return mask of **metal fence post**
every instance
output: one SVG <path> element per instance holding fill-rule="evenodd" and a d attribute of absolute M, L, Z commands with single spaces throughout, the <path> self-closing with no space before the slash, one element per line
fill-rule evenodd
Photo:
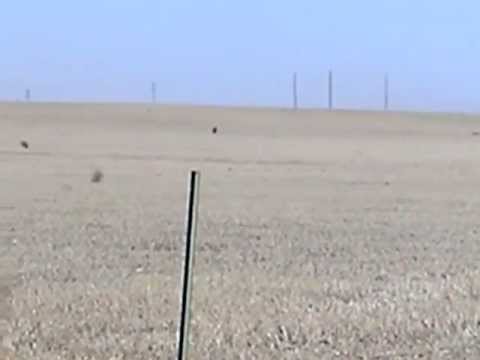
<path fill-rule="evenodd" d="M 195 244 L 198 210 L 200 178 L 200 173 L 197 171 L 191 171 L 188 186 L 187 209 L 185 224 L 185 251 L 183 267 L 182 282 L 182 290 L 180 302 L 181 311 L 180 312 L 180 320 L 177 337 L 177 360 L 186 360 L 188 351 L 189 339 L 190 315 L 191 310 L 190 307 L 192 294 L 193 276 L 193 272 L 195 249 Z"/>

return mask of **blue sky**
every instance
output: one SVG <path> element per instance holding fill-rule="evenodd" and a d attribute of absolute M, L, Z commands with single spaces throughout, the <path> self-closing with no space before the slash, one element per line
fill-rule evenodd
<path fill-rule="evenodd" d="M 291 102 L 290 84 L 293 71 L 298 71 L 300 106 L 323 107 L 327 105 L 327 77 L 330 67 L 335 73 L 335 106 L 342 108 L 381 109 L 383 102 L 383 76 L 388 71 L 391 81 L 391 105 L 392 109 L 480 112 L 480 23 L 477 18 L 480 11 L 480 2 L 472 0 L 338 0 L 332 1 L 310 0 L 244 0 L 240 1 L 202 0 L 85 0 L 81 1 L 49 0 L 19 0 L 1 3 L 0 11 L 0 98 L 7 100 L 22 98 L 26 87 L 31 88 L 34 101 L 149 101 L 151 80 L 157 81 L 159 101 L 170 103 L 194 103 L 232 105 L 289 106 Z"/>

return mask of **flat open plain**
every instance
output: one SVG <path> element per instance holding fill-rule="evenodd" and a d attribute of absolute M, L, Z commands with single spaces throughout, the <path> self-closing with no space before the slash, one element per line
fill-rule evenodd
<path fill-rule="evenodd" d="M 187 175 L 192 167 L 202 171 L 202 184 L 194 292 L 191 359 L 480 359 L 480 135 L 480 118 L 458 115 L 399 113 L 303 111 L 135 105 L 53 104 L 11 104 L 0 104 L 0 349 L 0 358 L 49 360 L 54 359 L 174 359 Z M 97 168 L 105 174 L 102 182 L 92 183 L 90 177 Z M 19 145 L 22 140 L 29 142 L 28 150 Z M 213 126 L 219 126 L 217 135 L 210 133 Z"/>

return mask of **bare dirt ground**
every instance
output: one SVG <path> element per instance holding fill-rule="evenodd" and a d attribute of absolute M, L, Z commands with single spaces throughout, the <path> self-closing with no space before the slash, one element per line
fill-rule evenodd
<path fill-rule="evenodd" d="M 480 136 L 480 118 L 454 115 L 303 111 L 126 105 L 0 104 L 0 358 L 22 359 L 174 359 L 187 171 L 193 167 L 203 171 L 193 306 L 191 359 L 480 359 L 480 221 Z M 96 168 L 105 174 L 101 182 L 90 182 Z M 210 133 L 216 124 L 219 133 Z M 28 141 L 28 150 L 19 144 Z"/>

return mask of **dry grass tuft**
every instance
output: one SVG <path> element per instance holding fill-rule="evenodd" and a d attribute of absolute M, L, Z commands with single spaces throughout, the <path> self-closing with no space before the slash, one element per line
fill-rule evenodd
<path fill-rule="evenodd" d="M 97 169 L 97 171 L 96 169 L 92 175 L 91 180 L 92 183 L 99 183 L 103 180 L 104 176 L 103 172 L 102 171 Z"/>

